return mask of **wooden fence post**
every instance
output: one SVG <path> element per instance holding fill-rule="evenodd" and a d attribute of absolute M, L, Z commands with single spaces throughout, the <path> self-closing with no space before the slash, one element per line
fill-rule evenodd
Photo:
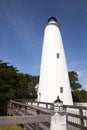
<path fill-rule="evenodd" d="M 25 115 L 27 115 L 27 107 L 25 107 L 24 114 Z M 26 130 L 27 130 L 27 124 L 24 124 L 24 125 L 23 129 Z"/>
<path fill-rule="evenodd" d="M 39 123 L 36 123 L 36 130 L 39 130 Z M 38 110 L 36 110 L 37 115 L 41 114 L 40 113 L 40 111 Z"/>
<path fill-rule="evenodd" d="M 19 112 L 20 111 L 19 106 L 18 104 L 17 106 L 17 112 Z"/>
<path fill-rule="evenodd" d="M 9 108 L 11 112 L 12 103 L 10 102 L 9 102 Z"/>
<path fill-rule="evenodd" d="M 46 109 L 48 109 L 48 104 L 46 102 Z"/>
<path fill-rule="evenodd" d="M 13 103 L 12 106 L 12 110 L 11 108 L 12 114 L 14 114 L 14 111 L 15 107 Z"/>
<path fill-rule="evenodd" d="M 37 106 L 39 107 L 39 102 L 37 102 Z"/>
<path fill-rule="evenodd" d="M 10 115 L 11 115 L 11 102 L 9 101 L 7 108 L 7 116 Z"/>
<path fill-rule="evenodd" d="M 84 119 L 82 118 L 83 114 L 83 110 L 81 109 L 79 109 L 79 113 L 81 117 L 80 118 L 80 122 L 81 126 L 84 126 Z"/>
<path fill-rule="evenodd" d="M 27 115 L 27 107 L 25 107 L 24 115 Z"/>

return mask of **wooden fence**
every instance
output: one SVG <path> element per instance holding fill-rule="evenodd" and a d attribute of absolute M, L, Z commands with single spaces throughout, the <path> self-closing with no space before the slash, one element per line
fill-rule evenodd
<path fill-rule="evenodd" d="M 87 130 L 87 107 L 79 106 L 74 106 L 76 105 L 71 106 L 67 105 L 64 107 L 66 107 L 67 115 L 67 123 L 74 126 L 75 127 L 76 127 L 82 130 Z"/>
<path fill-rule="evenodd" d="M 11 116 L 1 117 L 0 118 L 0 125 L 13 124 L 23 124 L 24 126 L 24 130 L 27 127 L 32 127 L 28 129 L 33 130 L 39 130 L 39 128 L 41 128 L 45 130 L 49 130 L 50 127 L 51 115 L 53 111 L 53 104 L 51 103 L 35 102 L 31 102 L 27 100 L 28 101 L 24 100 L 20 102 L 16 101 L 11 101 L 9 102 L 8 111 L 8 115 L 9 115 Z M 64 107 L 66 108 L 67 114 L 67 123 L 82 130 L 87 130 L 87 107 L 79 106 L 72 105 L 74 106 L 65 105 Z"/>
<path fill-rule="evenodd" d="M 50 129 L 50 125 L 51 117 L 52 110 L 45 109 L 47 108 L 47 104 L 46 107 L 46 108 L 39 107 L 39 103 L 37 102 L 24 102 L 26 101 L 20 102 L 14 101 L 10 101 L 8 108 L 8 115 L 13 115 L 13 116 L 17 115 L 18 119 L 16 117 L 16 123 L 21 124 L 25 124 L 23 125 L 25 130 L 25 127 L 29 128 L 31 130 L 39 130 L 40 128 L 44 130 L 48 130 Z M 14 119 L 13 117 L 13 122 L 11 124 L 14 122 L 15 125 Z M 22 121 L 25 120 L 24 122 Z M 27 117 L 27 121 L 26 119 Z M 21 116 L 18 116 L 19 115 Z M 11 119 L 12 121 L 12 118 Z M 7 120 L 8 122 L 8 119 Z"/>

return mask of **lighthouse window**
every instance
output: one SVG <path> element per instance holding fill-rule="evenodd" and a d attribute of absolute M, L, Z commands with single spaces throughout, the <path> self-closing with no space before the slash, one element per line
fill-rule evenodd
<path fill-rule="evenodd" d="M 63 87 L 60 87 L 60 93 L 63 93 Z"/>
<path fill-rule="evenodd" d="M 59 58 L 59 53 L 57 53 L 57 58 Z"/>
<path fill-rule="evenodd" d="M 41 93 L 38 94 L 41 96 Z"/>

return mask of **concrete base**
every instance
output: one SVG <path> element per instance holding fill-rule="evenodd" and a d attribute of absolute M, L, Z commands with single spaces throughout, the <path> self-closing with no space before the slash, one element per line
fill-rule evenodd
<path fill-rule="evenodd" d="M 67 130 L 66 116 L 66 112 L 60 112 L 53 114 L 51 118 L 51 125 L 50 130 Z"/>

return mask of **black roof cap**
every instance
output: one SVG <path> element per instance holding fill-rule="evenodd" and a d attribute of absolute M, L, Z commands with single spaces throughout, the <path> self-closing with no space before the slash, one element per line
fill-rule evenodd
<path fill-rule="evenodd" d="M 64 102 L 60 100 L 59 97 L 59 95 L 56 100 L 53 102 L 55 103 L 59 102 L 57 103 L 62 103 Z"/>
<path fill-rule="evenodd" d="M 48 22 L 53 21 L 57 22 L 57 19 L 53 17 L 50 17 L 48 20 Z"/>

